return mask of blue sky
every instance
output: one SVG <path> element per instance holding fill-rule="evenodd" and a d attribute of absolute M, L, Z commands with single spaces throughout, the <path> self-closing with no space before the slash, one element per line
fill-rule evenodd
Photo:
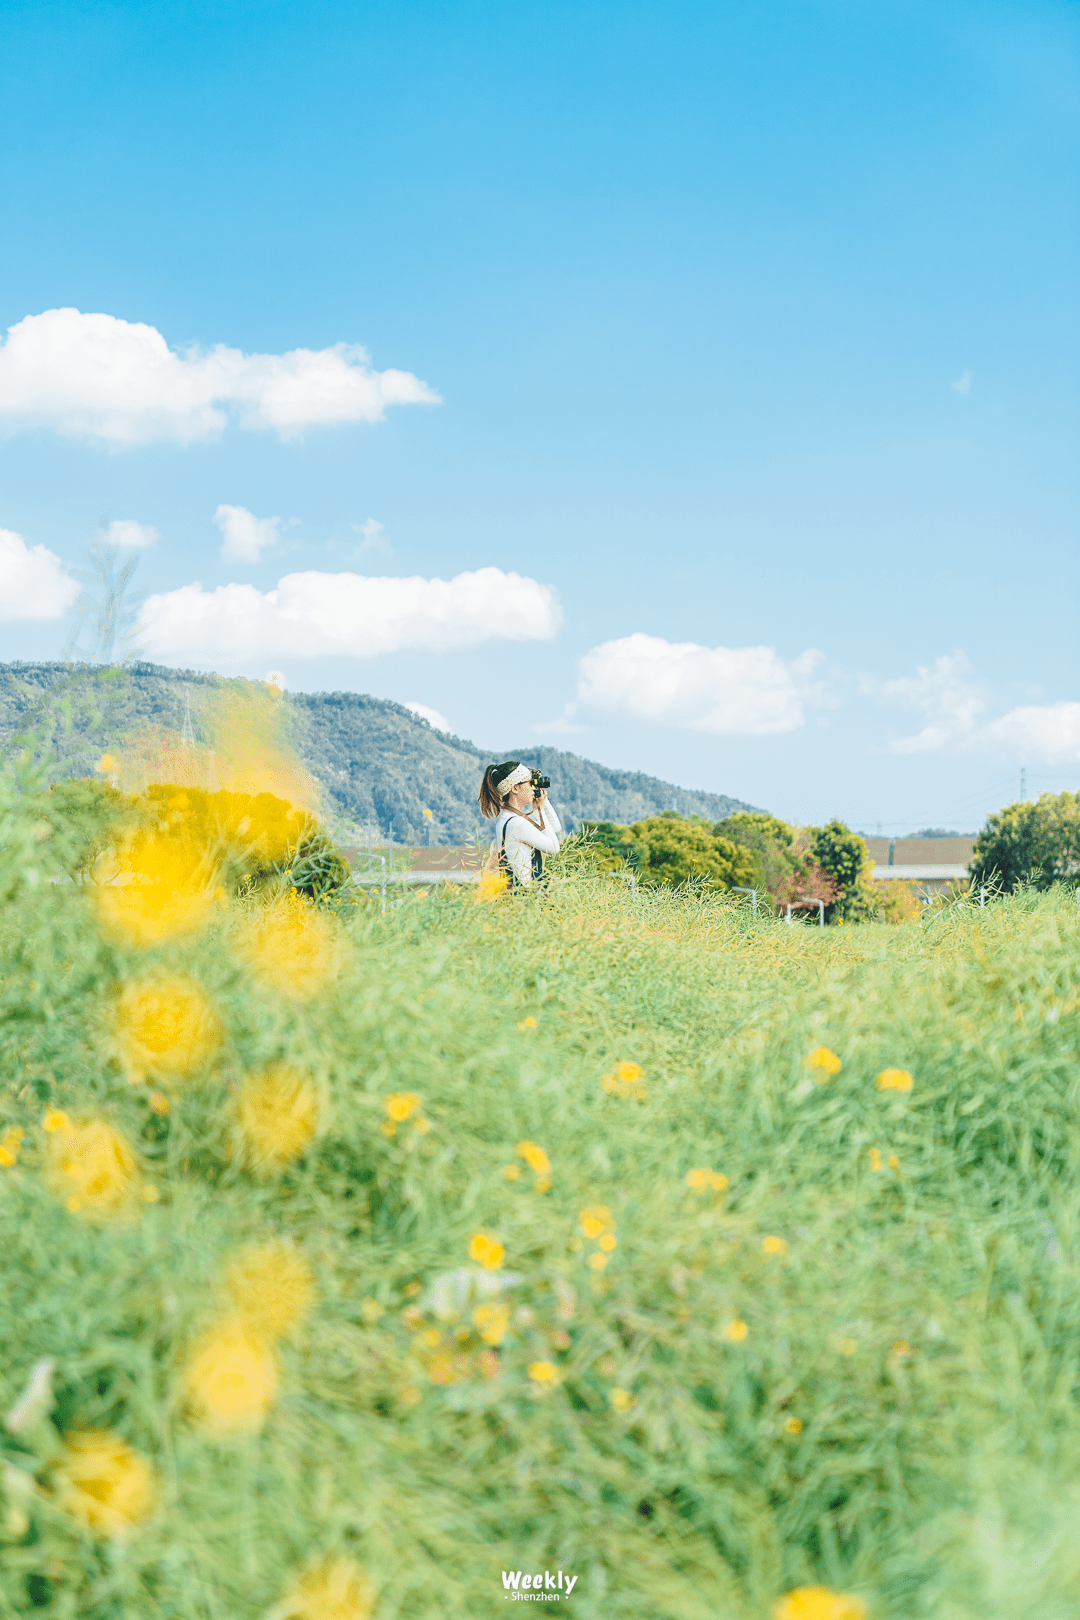
<path fill-rule="evenodd" d="M 421 704 L 493 751 L 542 742 L 744 798 L 801 821 L 839 814 L 860 827 L 972 826 L 1020 789 L 1076 787 L 1080 769 L 1080 684 L 1075 657 L 1079 20 L 1073 5 L 841 0 L 335 4 L 5 4 L 0 76 L 5 238 L 0 285 L 0 571 L 3 657 L 57 657 L 68 633 L 69 579 L 102 520 L 142 525 L 136 584 L 147 596 L 142 641 L 161 660 L 260 676 L 279 668 L 294 688 L 351 688 Z"/>

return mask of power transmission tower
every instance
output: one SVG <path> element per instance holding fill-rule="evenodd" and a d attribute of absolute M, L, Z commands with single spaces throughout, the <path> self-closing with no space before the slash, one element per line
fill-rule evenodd
<path fill-rule="evenodd" d="M 190 687 L 185 684 L 185 701 L 181 740 L 183 747 L 194 746 L 195 741 L 190 711 Z"/>

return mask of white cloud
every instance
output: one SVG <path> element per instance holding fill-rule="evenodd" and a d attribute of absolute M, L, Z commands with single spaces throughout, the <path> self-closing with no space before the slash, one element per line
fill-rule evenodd
<path fill-rule="evenodd" d="M 1080 761 L 1080 702 L 1061 701 L 1053 704 L 1017 707 L 989 725 L 988 732 L 995 741 L 1017 747 L 1026 758 L 1036 757 L 1051 763 L 1068 763 Z"/>
<path fill-rule="evenodd" d="M 61 617 L 79 594 L 79 584 L 67 574 L 61 559 L 42 545 L 30 547 L 18 533 L 0 527 L 0 622 L 26 620 L 53 620 Z"/>
<path fill-rule="evenodd" d="M 953 391 L 960 395 L 966 395 L 970 393 L 972 384 L 972 373 L 966 370 L 959 379 L 954 380 L 951 384 Z"/>
<path fill-rule="evenodd" d="M 158 531 L 155 527 L 141 524 L 133 520 L 113 520 L 107 527 L 105 538 L 108 543 L 119 548 L 144 549 L 154 544 L 159 537 Z"/>
<path fill-rule="evenodd" d="M 403 706 L 429 723 L 434 728 L 444 732 L 451 733 L 452 729 L 449 721 L 438 711 L 426 705 L 416 702 L 407 702 Z"/>
<path fill-rule="evenodd" d="M 909 707 L 922 709 L 927 722 L 918 733 L 892 742 L 890 746 L 892 752 L 910 754 L 936 751 L 953 744 L 972 740 L 985 705 L 977 687 L 968 678 L 972 667 L 963 653 L 959 651 L 938 657 L 932 666 L 917 666 L 916 674 L 884 682 L 864 681 L 862 689 L 878 692 Z"/>
<path fill-rule="evenodd" d="M 384 525 L 370 516 L 364 523 L 351 525 L 354 531 L 362 536 L 359 551 L 376 551 L 392 554 L 393 548 L 384 532 Z"/>
<path fill-rule="evenodd" d="M 207 592 L 197 583 L 145 599 L 135 634 L 149 657 L 237 667 L 270 659 L 307 658 L 327 655 L 365 657 L 407 649 L 442 651 L 497 640 L 522 641 L 550 639 L 561 625 L 561 610 L 554 589 L 529 578 L 490 567 L 458 575 L 451 580 L 391 577 L 373 578 L 350 573 L 303 572 L 283 576 L 275 590 L 264 593 L 249 584 L 232 583 Z"/>
<path fill-rule="evenodd" d="M 261 551 L 277 543 L 280 538 L 278 530 L 280 517 L 259 519 L 242 506 L 220 504 L 216 510 L 214 520 L 224 536 L 221 555 L 224 560 L 255 564 L 259 562 Z"/>
<path fill-rule="evenodd" d="M 802 724 L 808 676 L 823 656 L 811 650 L 789 663 L 771 647 L 711 648 L 691 643 L 674 643 L 639 632 L 595 647 L 579 663 L 578 698 L 586 706 L 689 729 L 721 734 L 765 735 L 789 732 Z"/>
<path fill-rule="evenodd" d="M 187 443 L 220 433 L 231 419 L 248 430 L 275 429 L 283 438 L 299 435 L 306 427 L 382 419 L 388 404 L 438 403 L 438 394 L 411 373 L 397 370 L 374 371 L 362 346 L 340 343 L 322 350 L 298 349 L 282 354 L 250 354 L 219 344 L 208 350 L 173 351 L 156 327 L 63 307 L 27 317 L 10 328 L 0 348 L 0 422 L 10 430 L 41 425 L 68 436 L 130 445 L 164 439 Z"/>

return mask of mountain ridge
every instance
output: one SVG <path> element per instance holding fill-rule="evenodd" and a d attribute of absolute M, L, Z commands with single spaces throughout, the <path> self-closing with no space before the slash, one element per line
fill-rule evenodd
<path fill-rule="evenodd" d="M 403 844 L 468 842 L 486 826 L 475 801 L 483 768 L 494 759 L 522 758 L 551 776 L 551 797 L 570 830 L 585 820 L 609 820 L 627 824 L 670 807 L 716 820 L 750 805 L 729 796 L 685 789 L 640 772 L 609 767 L 545 744 L 484 753 L 471 741 L 438 730 L 399 703 L 357 692 L 301 693 L 283 693 L 282 725 L 285 738 L 325 794 L 324 813 L 367 835 Z M 45 661 L 0 663 L 0 749 L 38 728 L 42 746 L 52 747 L 60 775 L 91 775 L 102 752 L 122 749 L 125 737 L 143 726 L 158 726 L 180 739 L 187 695 L 196 743 L 212 747 L 214 695 L 234 689 L 265 693 L 265 684 L 140 662 L 119 666 L 79 665 Z"/>

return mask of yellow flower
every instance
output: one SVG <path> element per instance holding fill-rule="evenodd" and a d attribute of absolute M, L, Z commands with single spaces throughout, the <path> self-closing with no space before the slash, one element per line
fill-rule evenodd
<path fill-rule="evenodd" d="M 223 1043 L 222 1028 L 207 994 L 193 979 L 181 974 L 129 984 L 120 995 L 117 1011 L 117 1032 L 122 1055 L 132 1080 L 154 1079 L 164 1082 L 188 1079 L 206 1067 Z"/>
<path fill-rule="evenodd" d="M 105 752 L 95 766 L 95 771 L 100 774 L 107 774 L 117 769 L 117 762 L 113 755 Z"/>
<path fill-rule="evenodd" d="M 257 976 L 273 990 L 296 1000 L 309 1000 L 320 992 L 334 976 L 337 964 L 337 936 L 334 922 L 295 890 L 290 890 L 284 897 L 267 909 L 251 929 L 246 941 L 246 953 Z"/>
<path fill-rule="evenodd" d="M 708 1189 L 719 1191 L 725 1190 L 729 1184 L 727 1176 L 716 1171 L 703 1168 L 688 1171 L 685 1180 L 689 1189 L 697 1191 Z"/>
<path fill-rule="evenodd" d="M 610 1390 L 609 1395 L 610 1404 L 617 1410 L 626 1410 L 634 1404 L 634 1398 L 632 1394 L 624 1389 L 616 1387 Z"/>
<path fill-rule="evenodd" d="M 776 1603 L 773 1610 L 774 1620 L 864 1620 L 868 1610 L 865 1601 L 854 1595 L 835 1592 L 822 1586 L 794 1588 Z"/>
<path fill-rule="evenodd" d="M 154 1471 L 146 1459 L 118 1436 L 107 1431 L 72 1431 L 65 1436 L 63 1450 L 55 1467 L 57 1497 L 62 1508 L 80 1523 L 103 1536 L 123 1536 L 148 1517 L 152 1509 L 156 1492 Z"/>
<path fill-rule="evenodd" d="M 899 1169 L 899 1160 L 897 1154 L 889 1154 L 887 1161 L 888 1168 L 895 1170 Z"/>
<path fill-rule="evenodd" d="M 370 1620 L 374 1613 L 375 1597 L 366 1575 L 353 1561 L 342 1557 L 323 1564 L 301 1576 L 284 1602 L 272 1611 L 279 1620 Z"/>
<path fill-rule="evenodd" d="M 64 1111 L 49 1107 L 44 1115 L 43 1126 L 46 1133 L 53 1134 L 60 1131 L 70 1130 L 70 1121 L 68 1116 Z"/>
<path fill-rule="evenodd" d="M 413 1130 L 419 1135 L 425 1135 L 431 1130 L 431 1121 L 422 1115 L 413 1119 Z"/>
<path fill-rule="evenodd" d="M 598 1239 L 598 1245 L 599 1249 L 607 1253 L 611 1252 L 617 1247 L 618 1240 L 613 1232 L 603 1232 Z"/>
<path fill-rule="evenodd" d="M 631 1061 L 623 1060 L 615 1065 L 615 1074 L 617 1079 L 625 1084 L 633 1083 L 643 1078 L 644 1071 L 640 1066 Z"/>
<path fill-rule="evenodd" d="M 518 1156 L 524 1159 L 532 1170 L 538 1175 L 545 1175 L 550 1172 L 551 1168 L 550 1162 L 545 1151 L 532 1141 L 523 1141 L 518 1144 L 516 1149 Z"/>
<path fill-rule="evenodd" d="M 389 1119 L 398 1123 L 406 1121 L 421 1109 L 422 1103 L 421 1098 L 414 1092 L 397 1092 L 387 1095 L 384 1099 L 384 1106 Z"/>
<path fill-rule="evenodd" d="M 771 1235 L 764 1238 L 762 1244 L 763 1253 L 767 1256 L 783 1256 L 788 1251 L 788 1243 L 780 1237 Z"/>
<path fill-rule="evenodd" d="M 13 1126 L 6 1129 L 0 1141 L 0 1166 L 11 1167 L 16 1164 L 19 1152 L 25 1133 L 21 1127 Z"/>
<path fill-rule="evenodd" d="M 122 1213 L 137 1197 L 141 1182 L 141 1174 L 136 1156 L 125 1138 L 103 1120 L 77 1119 L 62 1131 L 57 1131 L 50 1139 L 47 1174 L 52 1191 L 63 1198 L 69 1211 L 93 1218 L 105 1218 Z"/>
<path fill-rule="evenodd" d="M 557 1384 L 561 1377 L 558 1367 L 552 1362 L 545 1360 L 538 1360 L 530 1363 L 527 1370 L 529 1378 L 542 1387 L 549 1388 Z"/>
<path fill-rule="evenodd" d="M 838 1056 L 828 1048 L 824 1046 L 819 1046 L 812 1051 L 805 1060 L 805 1068 L 818 1071 L 816 1077 L 820 1083 L 824 1083 L 832 1076 L 841 1071 L 842 1063 Z"/>
<path fill-rule="evenodd" d="M 901 1339 L 895 1342 L 891 1348 L 891 1354 L 899 1359 L 912 1354 L 912 1346 L 906 1341 Z"/>
<path fill-rule="evenodd" d="M 170 1113 L 170 1102 L 161 1092 L 153 1091 L 148 1098 L 148 1104 L 152 1112 L 157 1116 L 164 1117 Z"/>
<path fill-rule="evenodd" d="M 498 899 L 506 890 L 508 886 L 508 879 L 502 872 L 485 872 L 473 887 L 473 903 L 486 903 Z"/>
<path fill-rule="evenodd" d="M 481 1351 L 478 1359 L 482 1376 L 489 1379 L 498 1375 L 501 1366 L 499 1358 L 493 1349 L 487 1348 Z"/>
<path fill-rule="evenodd" d="M 504 1245 L 485 1233 L 474 1233 L 470 1239 L 468 1252 L 470 1258 L 489 1270 L 497 1270 L 501 1265 L 505 1256 Z"/>
<path fill-rule="evenodd" d="M 537 1027 L 537 1020 L 534 1016 L 530 1015 L 518 1023 L 517 1027 L 521 1032 L 529 1029 L 533 1029 Z"/>
<path fill-rule="evenodd" d="M 508 1330 L 510 1311 L 508 1304 L 498 1302 L 485 1302 L 476 1306 L 473 1311 L 472 1319 L 484 1343 L 495 1346 L 502 1343 Z"/>
<path fill-rule="evenodd" d="M 215 902 L 214 890 L 205 865 L 206 847 L 181 838 L 163 836 L 135 840 L 121 857 L 121 870 L 114 880 L 97 885 L 94 899 L 103 922 L 115 932 L 142 945 L 152 945 L 165 938 L 188 934 L 204 926 L 212 915 Z"/>
<path fill-rule="evenodd" d="M 207 1428 L 222 1433 L 254 1432 L 259 1429 L 277 1393 L 278 1377 L 275 1360 L 269 1348 L 239 1324 L 228 1324 L 205 1337 L 196 1347 L 187 1365 L 186 1384 L 190 1403 L 198 1420 Z"/>
<path fill-rule="evenodd" d="M 268 1243 L 242 1250 L 226 1269 L 224 1281 L 239 1322 L 257 1338 L 271 1342 L 291 1332 L 308 1314 L 314 1299 L 314 1283 L 310 1267 L 305 1258 L 283 1243 Z"/>
<path fill-rule="evenodd" d="M 314 1137 L 318 1114 L 316 1094 L 312 1082 L 300 1071 L 283 1063 L 244 1077 L 238 1100 L 238 1121 L 241 1140 L 247 1158 L 256 1168 L 266 1171 L 276 1171 L 299 1158 Z"/>
<path fill-rule="evenodd" d="M 542 1194 L 549 1191 L 552 1184 L 552 1180 L 551 1176 L 539 1176 L 534 1183 L 534 1190 Z"/>
<path fill-rule="evenodd" d="M 872 1172 L 879 1172 L 882 1167 L 882 1156 L 880 1150 L 873 1148 L 868 1150 L 868 1158 Z"/>
<path fill-rule="evenodd" d="M 793 1435 L 797 1435 L 802 1432 L 803 1426 L 802 1420 L 793 1415 L 786 1418 L 783 1426 L 786 1433 Z"/>
<path fill-rule="evenodd" d="M 429 820 L 433 819 L 433 813 L 430 808 L 424 808 L 422 811 L 422 815 Z"/>
<path fill-rule="evenodd" d="M 511 1163 L 504 1166 L 502 1174 L 507 1181 L 515 1181 L 520 1179 L 521 1173 L 520 1167 L 515 1164 Z"/>
<path fill-rule="evenodd" d="M 588 1256 L 588 1264 L 590 1268 L 597 1271 L 605 1269 L 608 1264 L 608 1254 L 600 1252 L 595 1252 Z"/>
<path fill-rule="evenodd" d="M 596 1239 L 605 1231 L 613 1231 L 617 1229 L 610 1210 L 607 1206 L 595 1205 L 582 1209 L 579 1216 L 580 1229 L 587 1238 Z"/>
<path fill-rule="evenodd" d="M 723 1331 L 722 1336 L 729 1341 L 735 1343 L 741 1343 L 747 1338 L 748 1332 L 747 1324 L 743 1319 L 735 1318 L 727 1324 Z"/>
<path fill-rule="evenodd" d="M 893 1068 L 888 1068 L 880 1073 L 876 1078 L 875 1083 L 877 1089 L 883 1091 L 892 1090 L 904 1093 L 910 1092 L 913 1087 L 913 1077 L 909 1071 Z"/>

